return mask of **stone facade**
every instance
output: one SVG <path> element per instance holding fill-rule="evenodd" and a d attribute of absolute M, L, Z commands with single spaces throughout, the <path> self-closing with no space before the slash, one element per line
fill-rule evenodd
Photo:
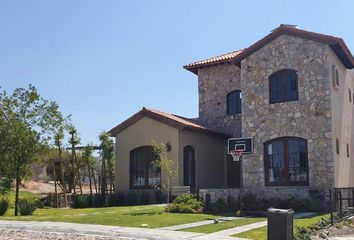
<path fill-rule="evenodd" d="M 240 73 L 240 68 L 230 63 L 223 63 L 225 64 L 211 66 L 198 69 L 198 78 L 199 100 L 199 121 L 208 126 L 219 131 L 229 133 L 236 137 L 241 137 L 241 114 L 237 114 L 227 115 L 226 97 L 228 93 L 234 90 L 241 90 Z"/>
<path fill-rule="evenodd" d="M 264 171 L 264 149 L 263 144 L 267 141 L 278 137 L 291 136 L 307 139 L 308 147 L 309 182 L 311 187 L 325 188 L 332 187 L 334 183 L 334 176 L 331 126 L 331 94 L 330 66 L 328 62 L 328 56 L 330 49 L 327 45 L 320 43 L 290 36 L 282 35 L 242 61 L 241 66 L 241 87 L 243 94 L 243 105 L 242 120 L 243 124 L 242 135 L 254 138 L 254 154 L 245 156 L 244 165 L 244 179 L 245 187 L 265 186 Z M 273 104 L 269 104 L 269 76 L 273 73 L 283 69 L 292 69 L 298 72 L 298 86 L 299 100 Z"/>

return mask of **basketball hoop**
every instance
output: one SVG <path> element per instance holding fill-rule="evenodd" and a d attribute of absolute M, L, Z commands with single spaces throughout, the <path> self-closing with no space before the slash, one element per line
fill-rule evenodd
<path fill-rule="evenodd" d="M 230 154 L 233 158 L 233 161 L 237 162 L 241 160 L 240 159 L 242 156 L 244 151 L 242 150 L 232 150 L 231 152 L 230 150 Z"/>

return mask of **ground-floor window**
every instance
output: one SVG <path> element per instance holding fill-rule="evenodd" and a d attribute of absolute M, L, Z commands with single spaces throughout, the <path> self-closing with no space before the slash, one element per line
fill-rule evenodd
<path fill-rule="evenodd" d="M 183 150 L 183 167 L 184 185 L 186 186 L 190 186 L 192 189 L 195 188 L 195 153 L 194 148 L 190 146 L 186 146 Z"/>
<path fill-rule="evenodd" d="M 284 137 L 267 141 L 269 142 L 264 143 L 265 155 L 264 157 L 265 161 L 265 182 L 267 186 L 276 186 L 299 185 L 308 185 L 309 180 L 308 177 L 308 161 L 307 144 L 307 140 L 305 139 L 294 137 Z"/>
<path fill-rule="evenodd" d="M 155 160 L 153 150 L 151 146 L 144 146 L 135 149 L 131 151 L 130 156 L 130 187 L 133 189 L 152 188 L 157 187 L 161 185 L 161 170 L 151 163 Z"/>

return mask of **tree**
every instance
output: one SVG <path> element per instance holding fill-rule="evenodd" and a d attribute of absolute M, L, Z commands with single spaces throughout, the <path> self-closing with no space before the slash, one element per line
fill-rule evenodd
<path fill-rule="evenodd" d="M 152 141 L 153 150 L 156 160 L 153 161 L 153 163 L 156 167 L 160 168 L 162 173 L 166 178 L 166 185 L 162 183 L 162 187 L 166 190 L 167 194 L 167 203 L 171 202 L 170 201 L 170 189 L 171 181 L 177 177 L 178 173 L 178 165 L 172 160 L 168 158 L 167 149 L 166 145 L 163 143 L 159 143 L 152 139 L 151 141 Z"/>
<path fill-rule="evenodd" d="M 77 134 L 77 131 L 75 127 L 71 126 L 69 133 L 71 136 L 69 143 L 71 144 L 72 148 L 71 147 L 72 153 L 72 169 L 73 175 L 74 195 L 76 195 L 76 186 L 77 182 L 79 184 L 80 194 L 81 196 L 83 192 L 82 189 L 81 178 L 80 169 L 80 165 L 77 158 L 75 147 L 80 143 L 80 139 Z"/>
<path fill-rule="evenodd" d="M 93 151 L 93 146 L 91 145 L 87 145 L 89 146 L 85 147 L 83 153 L 82 158 L 87 167 L 88 175 L 89 178 L 90 194 L 93 195 L 92 186 L 92 179 L 93 179 L 96 191 L 97 194 L 97 191 L 96 182 L 94 174 L 95 160 L 92 155 Z"/>
<path fill-rule="evenodd" d="M 67 206 L 67 185 L 65 177 L 65 172 L 64 161 L 62 155 L 62 141 L 64 137 L 64 129 L 61 127 L 60 127 L 54 137 L 55 141 L 55 144 L 58 150 L 58 157 L 60 164 L 60 179 L 63 191 L 64 200 L 64 204 L 66 208 Z"/>
<path fill-rule="evenodd" d="M 101 153 L 100 153 L 102 158 L 101 185 L 101 192 L 102 198 L 105 204 L 107 185 L 107 170 L 110 179 L 110 183 L 111 187 L 110 188 L 112 193 L 113 175 L 113 169 L 112 165 L 109 169 L 106 168 L 110 166 L 112 161 L 114 161 L 115 155 L 113 141 L 110 137 L 110 135 L 104 131 L 102 131 L 99 136 Z M 106 162 L 108 163 L 107 165 L 106 167 Z"/>
<path fill-rule="evenodd" d="M 9 95 L 4 91 L 0 93 L 0 158 L 2 163 L 1 170 L 4 171 L 1 183 L 5 182 L 4 187 L 10 181 L 15 180 L 15 216 L 18 216 L 18 210 L 19 188 L 22 180 L 30 174 L 30 168 L 31 164 L 37 161 L 42 153 L 46 150 L 52 137 L 53 132 L 62 117 L 58 105 L 54 102 L 50 102 L 41 97 L 34 86 L 30 85 L 28 89 L 20 88 L 15 89 L 12 95 Z"/>

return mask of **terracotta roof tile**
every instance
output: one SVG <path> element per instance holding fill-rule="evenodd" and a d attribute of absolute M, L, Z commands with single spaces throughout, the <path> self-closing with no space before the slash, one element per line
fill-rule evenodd
<path fill-rule="evenodd" d="M 202 125 L 194 120 L 190 119 L 184 117 L 169 113 L 160 111 L 155 109 L 148 108 L 144 108 L 137 113 L 110 130 L 109 133 L 113 136 L 117 135 L 117 134 L 136 122 L 137 121 L 144 117 L 148 117 L 173 127 L 180 129 L 185 129 L 221 137 L 226 138 L 230 137 L 230 135 L 225 133 L 220 132 Z"/>
<path fill-rule="evenodd" d="M 191 63 L 184 66 L 184 68 L 195 73 L 197 73 L 197 70 L 199 67 L 222 63 L 225 62 L 229 61 L 233 59 L 244 50 L 238 50 L 236 51 L 235 51 L 227 53 L 217 56 L 213 57 L 203 60 Z"/>
<path fill-rule="evenodd" d="M 346 68 L 350 69 L 354 68 L 354 58 L 344 41 L 340 38 L 328 35 L 302 30 L 297 28 L 292 25 L 281 24 L 278 28 L 274 29 L 271 33 L 266 36 L 247 48 L 218 56 L 199 61 L 189 64 L 185 65 L 184 68 L 196 74 L 197 74 L 198 68 L 220 63 L 227 62 L 233 62 L 239 66 L 240 66 L 241 61 L 261 48 L 268 43 L 275 39 L 281 35 L 289 35 L 293 36 L 307 39 L 324 43 L 330 46 L 335 53 L 345 66 Z"/>

